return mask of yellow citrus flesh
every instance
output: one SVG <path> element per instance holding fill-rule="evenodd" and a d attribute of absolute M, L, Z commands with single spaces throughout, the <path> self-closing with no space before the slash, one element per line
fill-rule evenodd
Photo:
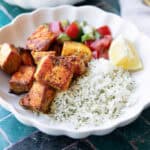
<path fill-rule="evenodd" d="M 142 63 L 134 46 L 131 42 L 125 39 L 121 36 L 120 36 L 116 38 L 112 43 L 109 50 L 109 57 L 111 62 L 115 65 L 121 67 L 126 70 L 135 71 L 143 68 L 143 67 Z"/>

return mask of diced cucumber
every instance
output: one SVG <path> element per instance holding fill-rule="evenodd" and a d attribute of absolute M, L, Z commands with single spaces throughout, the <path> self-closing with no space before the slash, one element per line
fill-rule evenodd
<path fill-rule="evenodd" d="M 94 38 L 93 34 L 84 34 L 83 36 L 82 34 L 81 41 L 84 42 L 88 40 L 94 40 Z"/>
<path fill-rule="evenodd" d="M 100 33 L 95 30 L 94 35 L 95 39 L 100 39 L 101 36 Z"/>
<path fill-rule="evenodd" d="M 71 40 L 69 36 L 67 34 L 63 33 L 61 33 L 57 38 L 58 41 L 63 43 L 65 41 L 70 41 Z"/>

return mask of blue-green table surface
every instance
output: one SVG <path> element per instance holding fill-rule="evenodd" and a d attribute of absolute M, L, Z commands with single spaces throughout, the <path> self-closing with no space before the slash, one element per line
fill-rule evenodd
<path fill-rule="evenodd" d="M 85 139 L 76 141 L 66 137 L 58 137 L 48 136 L 37 131 L 37 129 L 30 127 L 28 127 L 18 122 L 12 114 L 4 109 L 5 108 L 0 107 L 0 150 L 6 149 L 19 150 L 31 149 L 34 150 L 38 149 L 41 150 L 53 149 L 56 150 L 63 148 L 67 150 L 83 149 L 87 150 L 89 149 L 112 150 L 110 149 L 119 150 L 126 150 L 130 149 L 139 150 L 137 149 L 146 150 L 150 150 L 150 109 L 145 110 L 139 118 L 133 123 L 125 127 L 115 130 L 112 134 L 101 137 L 95 136 L 91 136 Z M 22 13 L 28 12 L 33 10 L 25 10 L 15 6 L 11 6 L 1 0 L 0 1 L 0 27 L 7 24 L 14 18 L 18 15 Z M 97 1 L 89 1 L 83 4 L 95 4 L 100 7 L 104 8 L 105 10 L 113 12 L 119 14 L 119 6 L 117 0 L 105 0 Z M 35 141 L 36 138 L 36 143 Z"/>

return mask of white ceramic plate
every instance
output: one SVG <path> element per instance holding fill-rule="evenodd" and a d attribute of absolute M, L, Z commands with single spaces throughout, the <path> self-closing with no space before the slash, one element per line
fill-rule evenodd
<path fill-rule="evenodd" d="M 34 9 L 42 7 L 55 6 L 61 5 L 64 4 L 74 4 L 82 1 L 84 0 L 3 0 L 6 2 L 13 5 L 16 5 L 23 8 L 28 9 Z"/>
<path fill-rule="evenodd" d="M 97 127 L 86 126 L 77 130 L 73 128 L 73 127 L 66 123 L 61 123 L 57 124 L 52 122 L 48 115 L 40 115 L 38 116 L 30 111 L 26 110 L 19 106 L 18 101 L 20 97 L 8 93 L 9 89 L 8 83 L 9 77 L 1 71 L 0 74 L 0 104 L 7 109 L 12 112 L 19 121 L 27 125 L 36 127 L 43 132 L 52 135 L 66 135 L 70 137 L 77 138 L 82 138 L 91 135 L 102 135 L 107 134 L 111 132 L 118 127 L 124 126 L 135 120 L 140 114 L 144 108 L 150 106 L 150 91 L 149 93 L 150 85 L 150 39 L 142 34 L 134 25 L 128 22 L 113 14 L 105 12 L 98 8 L 90 6 L 77 7 L 69 6 L 59 6 L 61 7 L 47 8 L 43 8 L 27 14 L 24 14 L 18 17 L 10 24 L 6 26 L 0 30 L 0 43 L 6 42 L 13 43 L 18 46 L 24 46 L 26 39 L 33 31 L 37 26 L 43 23 L 48 22 L 55 20 L 68 19 L 71 21 L 76 20 L 85 20 L 90 24 L 96 27 L 107 24 L 111 28 L 113 36 L 114 37 L 121 33 L 123 35 L 134 43 L 143 61 L 144 66 L 144 70 L 133 74 L 133 78 L 134 78 L 136 82 L 138 87 L 137 92 L 138 98 L 134 105 L 130 107 L 126 108 L 125 113 L 118 118 L 112 121 L 107 122 Z M 133 98 L 133 103 L 135 101 Z"/>

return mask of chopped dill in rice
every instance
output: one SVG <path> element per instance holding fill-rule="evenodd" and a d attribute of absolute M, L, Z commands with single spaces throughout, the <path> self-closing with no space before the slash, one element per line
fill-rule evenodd
<path fill-rule="evenodd" d="M 57 93 L 56 97 L 52 104 L 51 111 L 51 116 L 54 120 L 62 122 L 64 121 L 68 121 L 73 124 L 76 129 L 87 124 L 97 126 L 105 121 L 116 118 L 120 115 L 122 110 L 126 105 L 130 96 L 135 88 L 135 83 L 131 77 L 129 72 L 125 71 L 122 69 L 114 66 L 108 61 L 104 59 L 98 59 L 96 60 L 92 60 L 89 64 L 88 70 L 85 74 L 78 78 L 72 83 L 70 88 L 66 91 Z"/>

